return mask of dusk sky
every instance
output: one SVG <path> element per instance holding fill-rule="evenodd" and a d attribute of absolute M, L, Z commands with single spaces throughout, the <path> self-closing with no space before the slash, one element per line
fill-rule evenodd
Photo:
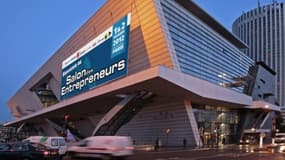
<path fill-rule="evenodd" d="M 24 84 L 57 50 L 64 42 L 70 38 L 73 33 L 91 17 L 96 10 L 102 6 L 105 0 L 48 0 L 44 1 L 34 0 L 0 0 L 0 45 L 1 55 L 0 72 L 1 76 L 0 83 L 0 123 L 3 122 L 13 120 L 12 116 L 7 106 L 7 102 Z M 229 30 L 231 30 L 231 24 L 241 13 L 257 7 L 258 0 L 193 0 L 214 18 L 227 28 Z M 272 0 L 260 0 L 261 5 L 272 3 Z M 284 2 L 285 0 L 278 0 L 278 2 Z"/>

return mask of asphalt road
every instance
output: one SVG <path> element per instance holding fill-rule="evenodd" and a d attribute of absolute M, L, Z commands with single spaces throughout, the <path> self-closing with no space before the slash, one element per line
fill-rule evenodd
<path fill-rule="evenodd" d="M 186 150 L 182 151 L 164 152 L 154 153 L 150 153 L 144 154 L 138 153 L 129 158 L 131 159 L 129 160 L 283 160 L 285 159 L 285 155 L 281 153 L 261 152 L 242 152 L 235 150 L 221 150 L 209 149 L 211 150 L 188 151 Z"/>
<path fill-rule="evenodd" d="M 236 145 L 234 146 L 223 148 L 204 148 L 200 149 L 166 150 L 162 150 L 157 152 L 153 151 L 148 152 L 144 151 L 139 151 L 135 152 L 135 154 L 127 159 L 128 160 L 284 160 L 285 158 L 285 153 L 281 153 L 279 152 L 279 148 L 261 148 L 261 149 L 255 146 L 240 147 Z M 65 160 L 68 160 L 68 158 L 65 158 Z"/>

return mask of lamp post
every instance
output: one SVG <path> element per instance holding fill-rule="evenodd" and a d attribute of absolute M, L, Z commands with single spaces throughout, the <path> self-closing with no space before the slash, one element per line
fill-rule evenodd
<path fill-rule="evenodd" d="M 168 128 L 166 130 L 166 151 L 168 148 L 168 137 L 171 130 L 172 129 Z"/>
<path fill-rule="evenodd" d="M 272 144 L 275 144 L 276 130 L 277 132 L 276 125 L 276 118 L 272 118 L 272 127 L 271 132 Z"/>
<path fill-rule="evenodd" d="M 65 133 L 63 134 L 67 135 L 68 121 L 70 116 L 67 114 L 65 115 L 64 116 L 64 131 Z"/>

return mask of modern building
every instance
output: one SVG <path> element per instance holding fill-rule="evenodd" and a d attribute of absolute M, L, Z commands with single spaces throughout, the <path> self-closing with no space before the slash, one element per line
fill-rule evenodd
<path fill-rule="evenodd" d="M 240 50 L 247 47 L 244 43 L 234 36 L 220 24 L 192 1 L 188 0 L 175 0 L 171 1 L 161 0 L 119 0 L 109 0 L 26 82 L 8 102 L 15 120 L 5 124 L 5 126 L 15 126 L 21 129 L 30 130 L 31 134 L 50 135 L 66 134 L 67 131 L 78 139 L 94 135 L 124 135 L 131 136 L 136 144 L 153 144 L 159 139 L 163 145 L 179 146 L 186 142 L 188 146 L 195 146 L 212 143 L 235 143 L 242 134 L 244 129 L 250 128 L 271 130 L 272 119 L 279 108 L 273 104 L 261 100 L 254 101 L 247 83 L 254 82 L 254 77 L 260 76 L 258 72 L 261 68 L 263 73 L 272 73 L 264 65 L 256 64 Z M 252 71 L 256 75 L 248 76 L 249 68 L 254 67 L 258 68 Z M 265 86 L 271 83 L 265 78 Z"/>
<path fill-rule="evenodd" d="M 278 3 L 274 0 L 272 4 L 261 6 L 260 5 L 256 8 L 244 13 L 239 17 L 235 21 L 232 28 L 233 32 L 237 36 L 248 45 L 248 48 L 243 49 L 244 53 L 245 53 L 251 58 L 256 61 L 262 61 L 266 63 L 272 69 L 277 72 L 276 85 L 274 96 L 277 98 L 276 101 L 278 103 L 283 107 L 285 103 L 285 20 L 284 13 L 285 15 L 284 3 Z"/>

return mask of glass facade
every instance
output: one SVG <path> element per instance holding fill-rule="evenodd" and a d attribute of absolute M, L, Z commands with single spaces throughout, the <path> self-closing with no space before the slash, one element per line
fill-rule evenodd
<path fill-rule="evenodd" d="M 42 104 L 45 108 L 55 104 L 59 102 L 57 98 L 53 92 L 49 87 L 49 86 L 47 82 L 45 82 L 40 85 L 32 89 L 31 91 L 34 92 L 37 97 L 38 97 Z"/>
<path fill-rule="evenodd" d="M 35 91 L 36 94 L 45 108 L 55 104 L 58 103 L 58 100 L 54 94 L 52 90 L 42 89 L 38 89 L 40 90 Z"/>
<path fill-rule="evenodd" d="M 235 143 L 238 138 L 238 125 L 240 120 L 240 116 L 238 111 L 236 110 L 230 109 L 227 107 L 219 107 L 204 105 L 195 105 L 194 103 L 193 108 L 193 112 L 195 116 L 199 130 L 200 134 L 202 140 L 204 145 L 210 145 L 224 143 Z"/>
<path fill-rule="evenodd" d="M 197 77 L 222 86 L 227 87 L 232 83 L 234 78 L 247 75 L 248 69 L 253 63 L 253 61 L 238 49 L 202 22 L 200 21 L 189 12 L 174 1 L 160 1 L 163 10 L 167 25 L 174 48 L 181 72 Z M 239 92 L 243 92 L 243 86 L 232 88 L 232 89 Z"/>

